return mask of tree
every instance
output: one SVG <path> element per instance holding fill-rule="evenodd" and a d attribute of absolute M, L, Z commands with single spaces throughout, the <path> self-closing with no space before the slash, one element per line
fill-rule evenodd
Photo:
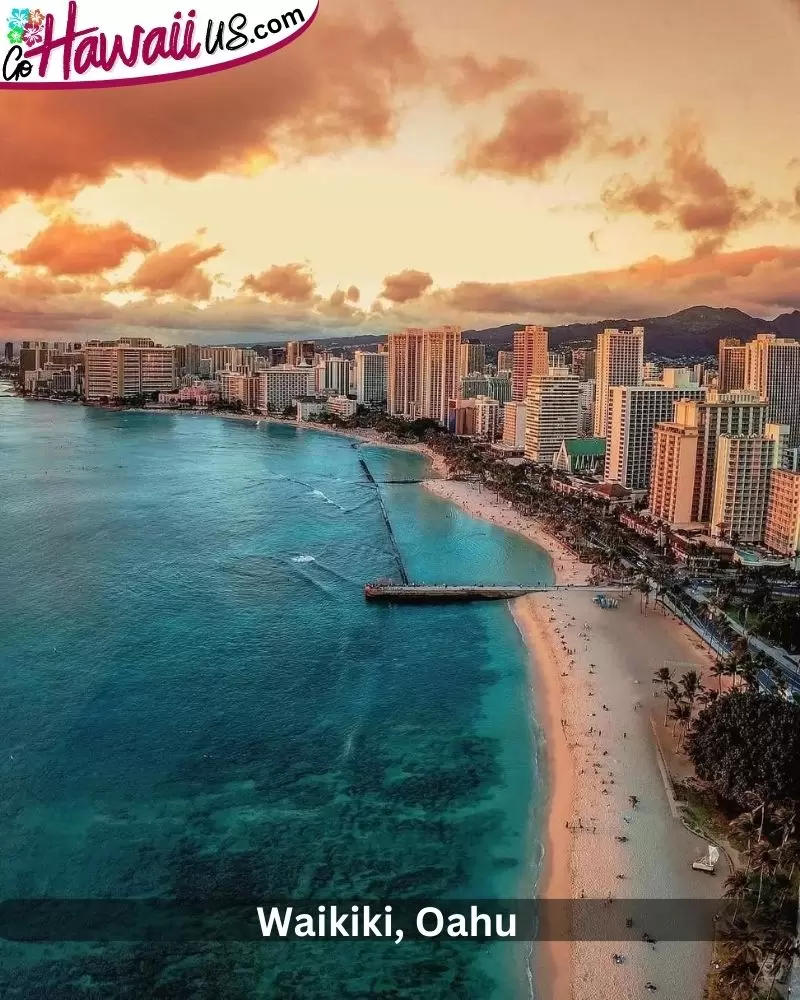
<path fill-rule="evenodd" d="M 764 803 L 800 799 L 800 706 L 756 691 L 735 691 L 702 710 L 692 724 L 687 740 L 687 749 L 699 777 L 710 783 L 722 797 L 744 809 L 751 810 L 754 796 Z"/>

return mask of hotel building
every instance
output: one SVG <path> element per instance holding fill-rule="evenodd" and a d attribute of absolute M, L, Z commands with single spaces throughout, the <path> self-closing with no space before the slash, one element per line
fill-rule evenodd
<path fill-rule="evenodd" d="M 760 334 L 746 345 L 745 372 L 745 387 L 768 401 L 768 422 L 790 426 L 789 438 L 791 447 L 800 444 L 800 341 L 778 338 L 773 334 Z"/>
<path fill-rule="evenodd" d="M 745 363 L 747 350 L 744 344 L 738 339 L 727 338 L 720 340 L 718 350 L 718 375 L 717 388 L 719 392 L 724 393 L 745 388 Z"/>
<path fill-rule="evenodd" d="M 506 372 L 512 372 L 514 364 L 514 356 L 513 351 L 499 351 L 497 359 L 497 369 L 498 373 L 505 371 Z"/>
<path fill-rule="evenodd" d="M 175 368 L 175 348 L 160 346 L 145 338 L 136 338 L 135 341 L 123 339 L 115 344 L 100 346 L 98 342 L 89 342 L 84 352 L 85 363 L 84 394 L 87 400 L 113 399 L 174 390 L 177 386 Z"/>
<path fill-rule="evenodd" d="M 225 402 L 234 403 L 240 400 L 247 409 L 259 409 L 259 381 L 257 376 L 241 372 L 223 371 L 218 374 L 217 379 L 220 389 L 220 399 Z"/>
<path fill-rule="evenodd" d="M 718 440 L 715 480 L 710 529 L 712 537 L 721 537 L 736 543 L 750 544 L 761 542 L 764 536 L 769 485 L 773 462 L 774 441 L 764 436 L 742 436 L 722 435 Z"/>
<path fill-rule="evenodd" d="M 606 438 L 609 418 L 610 390 L 617 386 L 638 386 L 642 384 L 644 328 L 636 326 L 630 331 L 609 328 L 598 335 L 596 357 L 596 385 L 594 427 L 594 436 Z"/>
<path fill-rule="evenodd" d="M 324 375 L 324 384 L 321 388 L 327 391 L 331 391 L 339 395 L 347 396 L 350 390 L 351 374 L 351 366 L 349 360 L 342 358 L 329 358 L 323 363 Z"/>
<path fill-rule="evenodd" d="M 614 386 L 610 390 L 609 420 L 606 437 L 605 471 L 604 478 L 632 490 L 646 489 L 650 482 L 653 430 L 657 424 L 672 420 L 674 403 L 683 399 L 703 400 L 706 391 L 690 380 L 688 369 L 666 369 L 663 374 L 663 383 L 656 386 Z"/>
<path fill-rule="evenodd" d="M 773 551 L 783 556 L 795 559 L 800 555 L 800 472 L 791 471 L 786 469 L 772 469 L 764 536 L 764 544 Z"/>
<path fill-rule="evenodd" d="M 530 382 L 526 404 L 525 457 L 531 461 L 551 464 L 564 439 L 578 437 L 580 424 L 580 382 L 576 376 L 561 377 L 533 376 Z"/>
<path fill-rule="evenodd" d="M 265 412 L 282 412 L 291 405 L 296 398 L 315 395 L 315 369 L 307 365 L 287 366 L 270 368 L 260 372 L 256 375 L 258 382 L 258 408 Z"/>
<path fill-rule="evenodd" d="M 460 352 L 459 371 L 462 378 L 474 373 L 478 373 L 483 374 L 486 367 L 486 350 L 485 345 L 477 342 L 469 342 L 463 342 L 460 346 Z"/>
<path fill-rule="evenodd" d="M 459 369 L 461 338 L 461 328 L 447 326 L 432 330 L 410 329 L 388 335 L 388 410 L 390 414 L 410 419 L 427 418 L 447 425 L 450 401 L 459 395 Z"/>
<path fill-rule="evenodd" d="M 373 353 L 362 351 L 355 351 L 355 381 L 356 399 L 359 404 L 371 406 L 385 405 L 387 398 L 388 372 L 388 353 Z"/>
<path fill-rule="evenodd" d="M 548 341 L 548 331 L 539 326 L 527 326 L 523 329 L 515 332 L 513 346 L 512 399 L 517 402 L 524 402 L 532 379 L 539 376 L 547 377 L 549 368 Z"/>
<path fill-rule="evenodd" d="M 673 526 L 688 525 L 693 522 L 693 509 L 695 477 L 699 442 L 698 426 L 674 422 L 666 422 L 656 425 L 653 436 L 652 460 L 649 505 L 651 514 Z"/>
<path fill-rule="evenodd" d="M 524 449 L 525 445 L 526 423 L 526 404 L 517 402 L 506 402 L 503 408 L 503 433 L 502 440 L 504 445 L 514 449 Z"/>

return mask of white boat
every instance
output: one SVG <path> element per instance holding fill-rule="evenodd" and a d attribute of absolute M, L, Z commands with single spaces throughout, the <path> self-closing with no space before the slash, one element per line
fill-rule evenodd
<path fill-rule="evenodd" d="M 702 858 L 692 863 L 693 870 L 701 871 L 714 874 L 720 855 L 719 849 L 715 846 L 709 845 L 706 855 Z"/>

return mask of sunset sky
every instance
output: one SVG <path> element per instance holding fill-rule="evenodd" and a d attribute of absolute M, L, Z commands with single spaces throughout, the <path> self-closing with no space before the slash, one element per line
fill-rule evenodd
<path fill-rule="evenodd" d="M 378 333 L 411 325 L 454 323 L 468 329 L 514 322 L 562 322 L 664 314 L 694 304 L 734 306 L 768 318 L 800 303 L 800 0 L 699 0 L 666 5 L 630 0 L 550 0 L 399 0 L 395 5 L 322 0 L 315 24 L 287 48 L 247 66 L 192 80 L 114 90 L 70 92 L 0 92 L 0 340 L 148 334 L 163 342 L 262 341 L 340 333 Z"/>

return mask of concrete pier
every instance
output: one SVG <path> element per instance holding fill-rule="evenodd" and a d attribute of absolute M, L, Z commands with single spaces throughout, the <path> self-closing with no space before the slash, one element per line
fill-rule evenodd
<path fill-rule="evenodd" d="M 400 603 L 432 603 L 498 600 L 511 600 L 530 593 L 566 591 L 582 591 L 600 593 L 627 593 L 631 588 L 619 585 L 600 586 L 580 585 L 523 586 L 471 585 L 401 585 L 386 583 L 372 583 L 365 586 L 364 592 L 366 600 Z"/>

